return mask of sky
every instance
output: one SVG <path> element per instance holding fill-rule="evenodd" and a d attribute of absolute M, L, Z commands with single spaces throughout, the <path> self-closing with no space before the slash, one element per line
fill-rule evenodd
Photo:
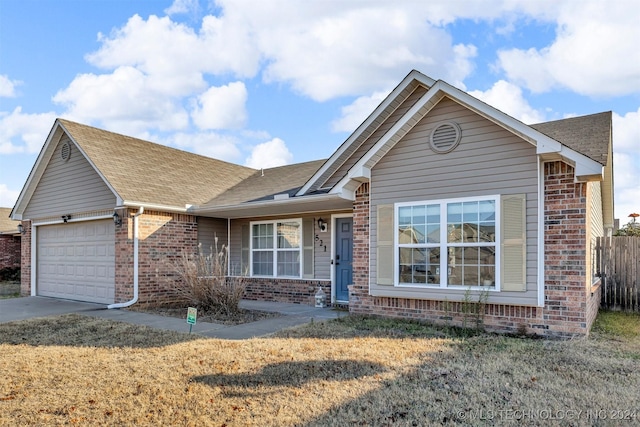
<path fill-rule="evenodd" d="M 458 0 L 359 1 L 331 0 L 307 1 L 291 0 L 0 0 L 0 206 L 13 206 L 57 117 L 63 118 L 250 167 L 263 168 L 327 158 L 412 69 L 455 86 L 528 124 L 612 110 L 613 114 L 615 216 L 625 225 L 631 212 L 640 212 L 640 4 L 637 0 Z"/>

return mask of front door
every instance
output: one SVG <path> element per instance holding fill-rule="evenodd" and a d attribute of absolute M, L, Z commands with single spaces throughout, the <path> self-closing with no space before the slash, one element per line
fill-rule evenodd
<path fill-rule="evenodd" d="M 353 248 L 353 218 L 336 218 L 336 237 L 335 258 L 334 262 L 335 268 L 335 298 L 337 302 L 348 302 L 348 285 L 352 284 L 352 270 Z"/>

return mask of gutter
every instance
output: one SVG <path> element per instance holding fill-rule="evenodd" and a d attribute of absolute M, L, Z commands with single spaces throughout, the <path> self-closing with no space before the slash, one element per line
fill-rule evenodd
<path fill-rule="evenodd" d="M 106 309 L 112 309 L 125 308 L 130 306 L 134 304 L 138 301 L 139 291 L 138 269 L 139 261 L 139 233 L 138 216 L 142 215 L 144 211 L 144 207 L 140 206 L 138 211 L 133 217 L 134 225 L 133 223 L 134 233 L 134 268 L 133 275 L 134 295 L 132 300 L 126 302 L 120 303 L 116 303 L 108 305 Z"/>

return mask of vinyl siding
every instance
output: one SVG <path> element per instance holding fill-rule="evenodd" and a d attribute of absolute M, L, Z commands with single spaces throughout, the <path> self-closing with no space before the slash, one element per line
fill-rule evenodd
<path fill-rule="evenodd" d="M 313 244 L 314 274 L 313 279 L 322 280 L 331 280 L 331 247 L 332 241 L 331 237 L 333 233 L 331 227 L 331 213 L 324 213 L 321 215 L 312 215 L 292 216 L 273 218 L 271 219 L 292 219 L 297 218 L 308 219 L 312 219 L 314 223 L 314 235 L 318 235 L 318 240 L 314 240 Z M 233 271 L 233 266 L 239 266 L 241 262 L 241 237 L 243 225 L 249 225 L 251 221 L 265 221 L 264 217 L 252 219 L 240 219 L 232 220 L 231 225 L 231 235 L 230 258 Z M 321 217 L 327 222 L 327 232 L 320 232 L 317 223 L 317 219 Z M 307 242 L 302 242 L 305 247 Z"/>
<path fill-rule="evenodd" d="M 587 258 L 588 285 L 597 280 L 598 267 L 596 260 L 596 254 L 597 238 L 605 235 L 604 226 L 602 202 L 602 182 L 589 182 L 587 185 L 587 196 L 589 213 L 587 226 L 589 250 L 589 255 Z"/>
<path fill-rule="evenodd" d="M 23 218 L 30 219 L 81 212 L 105 209 L 113 209 L 116 205 L 116 197 L 82 154 L 75 144 L 63 137 L 57 146 L 52 157 L 43 174 L 38 185 L 25 210 Z M 71 144 L 71 154 L 69 160 L 65 162 L 61 157 L 60 150 L 66 140 Z"/>
<path fill-rule="evenodd" d="M 396 123 L 428 90 L 422 86 L 417 86 L 416 88 L 412 88 L 412 92 L 408 96 L 403 102 L 395 106 L 395 111 L 384 121 L 378 124 L 378 127 L 367 140 L 358 147 L 352 156 L 345 160 L 344 162 L 337 170 L 321 187 L 328 188 L 333 186 L 343 178 L 351 167 Z"/>
<path fill-rule="evenodd" d="M 211 249 L 216 250 L 216 236 L 217 238 L 217 251 L 221 251 L 222 247 L 228 245 L 227 238 L 228 233 L 227 230 L 227 220 L 214 218 L 197 217 L 198 243 L 206 253 L 210 253 Z"/>
<path fill-rule="evenodd" d="M 462 298 L 465 289 L 406 288 L 379 286 L 375 283 L 376 272 L 377 206 L 399 202 L 426 201 L 488 195 L 526 194 L 527 247 L 526 252 L 527 267 L 526 271 L 527 287 L 525 292 L 490 292 L 490 301 L 495 303 L 537 305 L 537 268 L 538 196 L 538 179 L 536 150 L 532 145 L 448 98 L 445 98 L 382 158 L 372 170 L 370 193 L 371 240 L 370 255 L 370 284 L 372 294 L 399 297 L 454 300 Z M 459 124 L 462 130 L 462 139 L 459 146 L 448 154 L 436 154 L 430 149 L 429 138 L 432 129 L 441 121 L 453 121 Z"/>

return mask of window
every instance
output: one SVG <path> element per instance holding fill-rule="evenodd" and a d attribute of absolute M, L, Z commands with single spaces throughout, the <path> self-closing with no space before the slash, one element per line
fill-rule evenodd
<path fill-rule="evenodd" d="M 302 224 L 301 220 L 283 220 L 251 223 L 251 275 L 256 276 L 289 277 L 300 277 L 301 267 L 300 261 L 302 248 L 301 241 L 301 234 Z"/>
<path fill-rule="evenodd" d="M 401 286 L 476 287 L 482 286 L 495 289 L 498 275 L 496 265 L 499 238 L 497 234 L 498 226 L 499 198 L 495 196 L 481 198 L 449 200 L 429 202 L 396 203 L 396 262 L 397 270 L 396 283 Z"/>

